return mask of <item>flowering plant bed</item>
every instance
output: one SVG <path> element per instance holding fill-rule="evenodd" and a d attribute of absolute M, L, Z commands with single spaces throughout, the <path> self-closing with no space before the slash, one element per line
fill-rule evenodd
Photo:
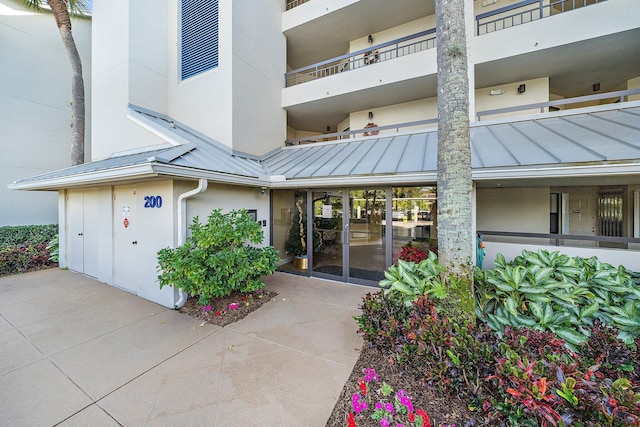
<path fill-rule="evenodd" d="M 406 373 L 403 368 L 395 363 L 390 363 L 385 354 L 372 347 L 363 349 L 359 358 L 326 425 L 328 427 L 341 427 L 348 426 L 371 427 L 404 425 L 404 427 L 417 426 L 428 427 L 453 426 L 464 427 L 467 421 L 474 415 L 468 408 L 465 402 L 458 398 L 448 396 L 428 386 L 414 376 Z"/>
<path fill-rule="evenodd" d="M 235 291 L 226 296 L 211 298 L 209 304 L 205 305 L 198 304 L 198 296 L 190 297 L 179 311 L 201 320 L 207 323 L 213 324 L 222 327 L 240 320 L 259 308 L 265 303 L 272 300 L 278 295 L 275 292 L 262 290 L 251 292 L 245 292 Z"/>

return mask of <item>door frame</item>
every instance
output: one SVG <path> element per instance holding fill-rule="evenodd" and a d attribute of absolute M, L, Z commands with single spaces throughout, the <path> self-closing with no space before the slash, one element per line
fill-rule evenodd
<path fill-rule="evenodd" d="M 392 198 L 392 186 L 380 186 L 366 187 L 358 186 L 356 187 L 344 187 L 328 189 L 324 188 L 311 188 L 306 190 L 307 199 L 307 233 L 309 237 L 307 248 L 308 267 L 307 271 L 309 276 L 323 278 L 331 280 L 338 280 L 351 283 L 377 287 L 379 281 L 358 278 L 350 276 L 350 233 L 351 207 L 349 203 L 349 195 L 351 190 L 360 190 L 374 188 L 384 190 L 385 194 L 385 216 L 384 225 L 385 269 L 392 264 L 393 250 Z M 343 216 L 342 227 L 340 231 L 342 239 L 342 275 L 334 275 L 327 273 L 317 272 L 313 270 L 313 225 L 314 215 L 313 196 L 314 192 L 322 192 L 324 191 L 342 191 Z"/>

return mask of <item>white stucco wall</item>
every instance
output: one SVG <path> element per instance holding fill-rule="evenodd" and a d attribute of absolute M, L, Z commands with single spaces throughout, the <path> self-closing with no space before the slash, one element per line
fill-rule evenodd
<path fill-rule="evenodd" d="M 147 16 L 143 19 L 132 19 L 140 16 L 141 11 L 134 1 L 126 0 L 114 0 L 106 2 L 94 2 L 93 7 L 93 49 L 94 55 L 93 78 L 93 106 L 92 160 L 102 159 L 116 152 L 160 144 L 164 142 L 128 119 L 125 114 L 128 104 L 133 103 L 151 109 L 155 107 L 162 113 L 161 107 L 164 92 L 157 82 L 161 78 L 158 63 L 162 55 L 151 50 L 149 38 L 159 37 L 158 43 L 165 44 L 161 37 L 162 31 L 155 19 L 163 16 L 163 7 L 167 7 L 168 0 L 157 1 L 146 10 Z M 139 56 L 133 58 L 131 53 Z"/>
<path fill-rule="evenodd" d="M 528 188 L 477 188 L 477 230 L 540 233 L 549 233 L 549 187 L 530 187 Z"/>
<path fill-rule="evenodd" d="M 281 30 L 281 24 L 285 3 L 280 0 L 264 0 L 257 2 L 233 1 L 233 96 L 232 100 L 233 110 L 233 148 L 240 151 L 261 155 L 283 145 L 286 137 L 286 112 L 281 106 L 282 89 L 284 85 L 284 74 L 286 70 L 286 40 Z"/>
<path fill-rule="evenodd" d="M 58 207 L 56 192 L 30 192 L 10 190 L 5 186 L 14 181 L 70 166 L 71 116 L 70 104 L 71 96 L 71 67 L 51 12 L 26 9 L 22 0 L 0 0 L 0 82 L 0 143 L 0 201 L 0 226 L 58 223 Z M 86 111 L 86 156 L 90 157 L 91 113 L 91 18 L 74 18 L 72 22 L 74 38 L 83 63 L 83 75 L 85 83 Z"/>

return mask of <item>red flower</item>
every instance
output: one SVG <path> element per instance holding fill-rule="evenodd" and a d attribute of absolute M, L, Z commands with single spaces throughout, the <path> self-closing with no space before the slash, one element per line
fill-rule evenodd
<path fill-rule="evenodd" d="M 415 422 L 415 414 L 412 412 L 411 411 L 408 415 L 408 420 L 411 422 Z"/>
<path fill-rule="evenodd" d="M 221 316 L 222 314 L 220 310 L 219 310 L 217 311 L 216 311 L 215 315 L 217 316 Z"/>
<path fill-rule="evenodd" d="M 367 385 L 361 377 L 358 381 L 358 386 L 362 393 L 365 395 L 367 394 Z"/>
<path fill-rule="evenodd" d="M 421 409 L 417 409 L 416 412 L 416 414 L 420 416 L 422 419 L 423 423 L 423 427 L 431 427 L 430 419 L 429 418 L 427 414 Z"/>
<path fill-rule="evenodd" d="M 348 427 L 357 427 L 356 425 L 355 418 L 353 413 L 349 413 L 348 418 Z"/>
<path fill-rule="evenodd" d="M 242 301 L 246 301 L 247 299 L 246 295 L 245 297 L 244 295 L 242 298 Z"/>

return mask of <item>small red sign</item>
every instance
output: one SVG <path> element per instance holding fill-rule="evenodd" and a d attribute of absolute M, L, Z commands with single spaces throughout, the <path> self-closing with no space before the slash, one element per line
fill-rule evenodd
<path fill-rule="evenodd" d="M 123 223 L 125 229 L 129 227 L 129 220 L 128 218 L 124 218 Z"/>

